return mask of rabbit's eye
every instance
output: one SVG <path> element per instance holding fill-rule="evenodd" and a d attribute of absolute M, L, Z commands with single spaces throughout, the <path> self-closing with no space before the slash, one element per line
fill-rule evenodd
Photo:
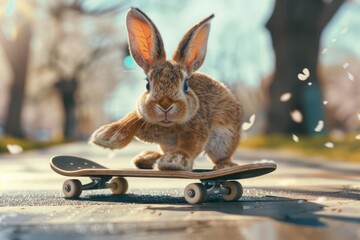
<path fill-rule="evenodd" d="M 146 82 L 147 81 L 146 85 L 146 89 L 149 93 L 150 89 L 150 83 L 148 78 L 145 78 Z"/>
<path fill-rule="evenodd" d="M 187 93 L 189 89 L 189 86 L 188 79 L 185 79 L 183 89 L 185 93 Z"/>

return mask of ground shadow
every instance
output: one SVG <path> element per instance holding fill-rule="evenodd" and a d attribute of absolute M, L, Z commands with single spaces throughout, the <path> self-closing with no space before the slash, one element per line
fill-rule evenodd
<path fill-rule="evenodd" d="M 229 215 L 254 216 L 267 217 L 279 221 L 299 225 L 317 227 L 323 227 L 327 225 L 314 213 L 323 209 L 323 205 L 306 201 L 307 200 L 285 198 L 271 199 L 267 200 L 261 199 L 263 201 L 258 201 L 257 199 L 247 200 L 241 200 L 237 202 L 228 203 L 220 202 L 206 203 L 201 205 L 187 206 L 161 207 L 151 207 L 148 209 L 166 211 L 173 211 L 216 212 L 220 212 Z"/>
<path fill-rule="evenodd" d="M 91 192 L 89 193 L 82 194 L 82 196 L 77 198 L 69 198 L 64 201 L 78 201 L 87 202 L 116 203 L 121 203 L 144 204 L 188 204 L 182 195 L 178 192 L 170 194 L 168 192 L 163 194 L 158 192 L 152 193 L 146 193 L 146 194 L 139 192 L 134 191 L 130 193 L 118 195 L 114 194 L 96 194 Z M 223 202 L 222 198 L 218 196 L 208 196 L 205 203 L 214 203 Z M 256 200 L 261 201 L 259 198 Z"/>
<path fill-rule="evenodd" d="M 196 205 L 189 205 L 185 200 L 179 191 L 167 192 L 163 193 L 156 191 L 149 193 L 134 192 L 122 195 L 99 194 L 87 193 L 82 197 L 73 199 L 69 199 L 65 201 L 78 201 L 94 203 L 95 202 L 108 203 L 157 204 L 154 206 L 149 205 L 149 209 L 162 211 L 166 211 L 211 212 L 218 212 L 231 215 L 252 216 L 267 217 L 275 220 L 292 224 L 315 227 L 325 227 L 326 223 L 322 220 L 327 219 L 348 222 L 360 223 L 360 218 L 356 217 L 347 217 L 336 213 L 329 215 L 325 215 L 318 212 L 324 209 L 324 205 L 304 199 L 278 196 L 272 196 L 278 193 L 283 196 L 285 191 L 287 196 L 296 195 L 301 195 L 312 196 L 314 200 L 319 196 L 324 196 L 333 197 L 334 199 L 345 198 L 352 200 L 357 200 L 359 196 L 358 190 L 350 193 L 344 192 L 342 188 L 334 192 L 321 192 L 313 190 L 286 189 L 270 188 L 253 188 L 251 191 L 257 192 L 262 191 L 263 196 L 250 196 L 243 196 L 238 202 L 226 202 L 219 196 L 209 196 L 204 204 Z M 265 195 L 270 192 L 272 195 Z"/>
<path fill-rule="evenodd" d="M 351 217 L 333 214 L 330 215 L 317 213 L 324 209 L 324 205 L 300 199 L 280 198 L 279 200 L 257 201 L 256 199 L 248 201 L 241 200 L 237 202 L 227 203 L 216 202 L 199 205 L 177 206 L 168 207 L 164 206 L 148 207 L 152 210 L 167 211 L 189 211 L 198 212 L 196 211 L 205 212 L 219 212 L 230 215 L 252 216 L 267 217 L 277 221 L 298 225 L 314 227 L 326 227 L 327 225 L 325 219 L 356 223 L 360 223 L 360 217 Z"/>

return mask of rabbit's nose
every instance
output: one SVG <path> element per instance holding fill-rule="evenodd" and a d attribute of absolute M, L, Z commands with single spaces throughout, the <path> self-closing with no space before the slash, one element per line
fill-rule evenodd
<path fill-rule="evenodd" d="M 166 112 L 170 111 L 173 106 L 173 103 L 166 97 L 162 98 L 158 103 L 159 109 L 164 112 Z"/>
<path fill-rule="evenodd" d="M 172 105 L 165 109 L 161 106 L 160 105 L 158 106 L 161 111 L 165 113 L 167 113 L 175 106 Z"/>

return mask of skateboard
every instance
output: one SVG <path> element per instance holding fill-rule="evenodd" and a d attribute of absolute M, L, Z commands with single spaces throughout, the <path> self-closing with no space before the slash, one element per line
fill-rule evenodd
<path fill-rule="evenodd" d="M 89 177 L 91 182 L 83 185 L 78 179 L 70 179 L 65 181 L 63 185 L 63 192 L 66 198 L 75 198 L 80 196 L 83 190 L 103 189 L 110 188 L 113 194 L 125 194 L 128 189 L 128 183 L 125 177 L 158 178 L 198 179 L 201 183 L 192 183 L 186 186 L 184 193 L 185 200 L 191 204 L 198 204 L 203 202 L 207 195 L 221 195 L 225 201 L 236 201 L 243 195 L 243 186 L 237 181 L 229 181 L 255 177 L 267 174 L 275 170 L 277 165 L 273 162 L 260 162 L 216 170 L 204 169 L 197 169 L 190 171 L 169 171 L 141 169 L 110 169 L 92 161 L 82 158 L 74 156 L 55 156 L 50 161 L 51 168 L 57 173 L 61 175 L 73 177 Z"/>

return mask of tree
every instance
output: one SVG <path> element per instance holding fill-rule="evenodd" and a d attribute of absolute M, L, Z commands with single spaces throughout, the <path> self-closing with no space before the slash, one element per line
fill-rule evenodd
<path fill-rule="evenodd" d="M 0 43 L 3 48 L 11 69 L 13 78 L 10 88 L 10 93 L 4 127 L 4 132 L 9 135 L 22 138 L 25 137 L 21 123 L 21 115 L 23 107 L 25 92 L 28 64 L 28 60 L 30 49 L 30 44 L 32 35 L 31 22 L 28 15 L 21 12 L 25 7 L 26 9 L 31 2 L 21 1 L 17 6 L 15 1 L 9 1 L 5 7 L 5 14 L 1 17 L 3 18 L 2 27 L 0 31 Z"/>
<path fill-rule="evenodd" d="M 64 112 L 63 135 L 65 139 L 77 139 L 77 118 L 76 113 L 77 101 L 76 94 L 79 87 L 79 81 L 83 73 L 89 66 L 100 58 L 117 48 L 117 46 L 102 43 L 102 42 L 106 42 L 106 36 L 99 40 L 101 43 L 95 44 L 95 47 L 91 48 L 84 57 L 79 59 L 73 64 L 71 73 L 67 73 L 61 66 L 65 64 L 61 61 L 61 54 L 59 48 L 60 44 L 68 37 L 61 27 L 59 27 L 56 38 L 51 48 L 48 67 L 55 71 L 57 76 L 57 79 L 54 85 L 60 96 Z M 76 0 L 69 3 L 60 3 L 52 7 L 50 11 L 52 16 L 58 24 L 62 23 L 68 12 L 73 12 L 80 16 L 95 16 L 114 15 L 120 10 L 123 4 L 122 2 L 118 2 L 109 6 L 92 9 L 88 9 L 86 6 L 86 0 Z"/>
<path fill-rule="evenodd" d="M 86 5 L 89 1 L 74 0 L 76 1 L 59 1 L 43 2 L 41 8 L 43 17 L 36 19 L 34 26 L 35 31 L 34 46 L 34 52 L 30 74 L 28 93 L 27 110 L 32 108 L 31 113 L 36 111 L 38 115 L 42 115 L 46 117 L 41 119 L 41 125 L 32 123 L 36 119 L 27 113 L 26 117 L 32 131 L 50 131 L 52 136 L 58 137 L 62 136 L 67 139 L 77 139 L 84 134 L 84 128 L 89 124 L 82 124 L 82 121 L 89 122 L 92 114 L 87 110 L 96 111 L 100 114 L 98 105 L 102 104 L 106 95 L 95 90 L 112 89 L 115 82 L 119 80 L 112 75 L 114 64 L 120 62 L 119 56 L 121 55 L 119 35 L 119 29 L 114 20 L 122 9 L 122 1 Z M 88 107 L 89 103 L 92 98 L 99 102 L 96 106 Z M 106 83 L 98 76 L 105 76 L 107 72 Z M 62 135 L 57 126 L 62 126 Z M 115 63 L 109 65 L 109 60 Z M 100 83 L 106 87 L 99 87 Z M 100 93 L 103 97 L 98 98 Z M 59 119 L 63 122 L 59 124 Z"/>
<path fill-rule="evenodd" d="M 62 67 L 62 62 L 59 56 L 58 50 L 59 42 L 63 41 L 65 36 L 59 36 L 56 41 L 52 48 L 49 65 L 47 66 L 56 72 L 57 79 L 54 84 L 54 86 L 58 93 L 63 107 L 64 116 L 63 127 L 63 137 L 66 139 L 75 139 L 79 137 L 77 133 L 77 121 L 77 116 L 76 112 L 77 106 L 77 94 L 80 83 L 79 82 L 82 76 L 89 66 L 90 66 L 100 58 L 109 53 L 117 47 L 115 46 L 108 46 L 98 45 L 92 49 L 89 49 L 89 53 L 83 58 L 79 60 L 73 68 L 72 72 L 69 75 Z"/>
<path fill-rule="evenodd" d="M 270 103 L 268 111 L 268 133 L 275 133 L 286 134 L 290 133 L 309 134 L 314 134 L 314 128 L 319 120 L 325 121 L 325 117 L 321 90 L 317 75 L 318 65 L 318 57 L 321 33 L 331 19 L 344 1 L 345 0 L 322 1 L 324 0 L 303 0 L 299 1 L 287 0 L 277 0 L 275 6 L 273 13 L 266 26 L 270 31 L 275 53 L 276 68 L 273 81 L 271 83 L 269 89 Z M 300 122 L 294 122 L 289 113 L 295 110 L 299 110 L 302 114 L 304 120 Z M 309 69 L 310 75 L 306 81 L 300 81 L 297 76 L 305 68 Z M 290 92 L 292 95 L 289 101 L 283 102 L 278 101 L 283 93 Z"/>
<path fill-rule="evenodd" d="M 29 59 L 31 52 L 31 42 L 33 34 L 33 26 L 34 22 L 29 14 L 34 10 L 34 2 L 27 0 L 18 1 L 12 0 L 8 0 L 3 8 L 0 8 L 0 18 L 1 22 L 0 35 L 0 45 L 3 47 L 5 55 L 9 63 L 13 78 L 11 82 L 9 98 L 4 123 L 4 130 L 5 134 L 23 138 L 25 135 L 22 125 L 22 114 L 24 106 L 25 90 L 27 87 L 27 81 L 29 65 Z M 74 67 L 76 73 L 70 76 L 62 74 L 58 64 L 52 64 L 56 61 L 50 61 L 48 66 L 58 71 L 58 79 L 54 85 L 60 95 L 64 110 L 64 136 L 67 138 L 74 138 L 76 123 L 76 116 L 75 112 L 76 104 L 76 93 L 78 89 L 80 75 L 95 61 L 105 52 L 109 50 L 109 46 L 103 47 L 96 46 L 86 60 L 79 63 Z M 69 11 L 82 16 L 101 16 L 102 18 L 114 16 L 126 8 L 126 4 L 122 1 L 113 1 L 109 3 L 93 4 L 86 0 L 72 0 L 68 1 L 60 1 L 52 2 L 38 1 L 36 7 L 51 13 L 54 18 L 61 22 Z M 58 43 L 63 39 L 60 31 Z M 54 46 L 52 53 L 56 52 L 56 46 Z M 51 31 L 51 28 L 44 31 Z"/>

